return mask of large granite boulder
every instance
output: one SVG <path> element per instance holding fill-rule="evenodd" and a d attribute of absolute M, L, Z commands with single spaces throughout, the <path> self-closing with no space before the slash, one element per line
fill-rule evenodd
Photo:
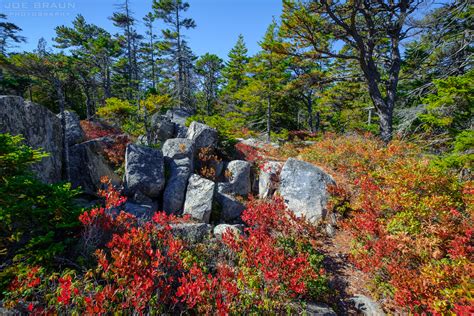
<path fill-rule="evenodd" d="M 273 161 L 269 161 L 264 163 L 261 169 L 260 174 L 258 180 L 258 194 L 261 199 L 271 198 L 276 190 L 278 189 L 280 174 L 283 166 L 283 162 Z"/>
<path fill-rule="evenodd" d="M 171 121 L 169 117 L 161 115 L 157 114 L 153 115 L 151 119 L 150 133 L 152 143 L 156 144 L 160 142 L 163 142 L 169 139 L 174 137 L 175 133 L 175 123 Z"/>
<path fill-rule="evenodd" d="M 187 133 L 188 129 L 186 126 L 186 122 L 188 118 L 192 116 L 194 112 L 190 110 L 182 108 L 177 108 L 175 109 L 171 109 L 167 111 L 166 115 L 175 125 L 174 136 L 178 138 L 185 138 Z"/>
<path fill-rule="evenodd" d="M 167 140 L 163 145 L 162 149 L 165 160 L 170 160 L 187 158 L 192 160 L 194 157 L 194 141 L 189 139 L 183 138 L 173 138 Z"/>
<path fill-rule="evenodd" d="M 81 126 L 79 116 L 75 112 L 66 110 L 64 112 L 66 127 L 66 139 L 68 146 L 71 146 L 83 142 L 85 139 L 85 135 L 83 130 Z M 61 113 L 56 116 L 61 120 Z"/>
<path fill-rule="evenodd" d="M 183 108 L 173 108 L 175 109 L 171 109 L 166 112 L 166 116 L 170 118 L 173 123 L 184 126 L 186 125 L 186 120 L 194 114 L 192 110 L 187 109 Z"/>
<path fill-rule="evenodd" d="M 159 150 L 139 145 L 129 144 L 126 149 L 125 162 L 125 184 L 130 193 L 136 194 L 138 191 L 150 198 L 158 198 L 162 192 L 165 186 L 164 165 L 162 152 Z"/>
<path fill-rule="evenodd" d="M 221 211 L 220 218 L 221 222 L 226 223 L 231 223 L 239 220 L 242 213 L 245 209 L 245 205 L 234 196 L 232 194 L 232 186 L 228 183 L 218 183 L 215 195 L 215 201 L 219 204 Z"/>
<path fill-rule="evenodd" d="M 209 223 L 211 213 L 215 187 L 215 183 L 213 181 L 200 177 L 199 175 L 193 174 L 189 179 L 184 206 L 183 214 L 188 214 L 195 220 L 205 223 Z"/>
<path fill-rule="evenodd" d="M 292 158 L 289 158 L 282 169 L 280 177 L 280 194 L 284 199 L 289 209 L 294 212 L 297 216 L 303 216 L 311 222 L 315 223 L 324 218 L 326 214 L 326 208 L 329 195 L 327 190 L 327 186 L 335 184 L 334 179 L 319 168 L 309 163 Z"/>
<path fill-rule="evenodd" d="M 196 148 L 198 149 L 206 147 L 216 147 L 218 140 L 218 135 L 216 130 L 204 124 L 196 122 L 192 122 L 188 129 L 187 133 L 186 138 L 194 140 Z"/>
<path fill-rule="evenodd" d="M 17 135 L 21 134 L 25 139 L 26 144 L 36 149 L 40 148 L 44 151 L 49 153 L 49 157 L 44 158 L 38 163 L 31 167 L 40 180 L 50 183 L 61 181 L 62 169 L 62 151 L 63 137 L 61 123 L 58 117 L 46 108 L 42 106 L 28 101 L 24 101 L 21 97 L 11 96 L 0 96 L 0 133 L 9 133 L 13 135 Z"/>
<path fill-rule="evenodd" d="M 177 214 L 183 211 L 183 207 L 185 200 L 187 187 L 189 178 L 193 172 L 194 164 L 194 143 L 192 140 L 183 138 L 174 138 L 166 141 L 163 146 L 163 152 L 168 175 L 167 184 L 164 194 L 163 201 L 163 209 L 169 214 Z"/>
<path fill-rule="evenodd" d="M 229 181 L 232 186 L 232 193 L 244 196 L 249 194 L 251 190 L 251 181 L 250 177 L 251 169 L 251 165 L 249 162 L 241 160 L 235 160 L 229 162 L 226 169 L 226 174 L 230 177 Z"/>
<path fill-rule="evenodd" d="M 106 176 L 116 185 L 120 184 L 120 178 L 115 173 L 104 157 L 103 149 L 105 148 L 105 143 L 112 140 L 105 138 L 101 138 L 74 145 L 69 148 L 69 170 L 71 183 L 73 187 L 81 187 L 84 193 L 95 194 L 100 187 L 101 183 L 101 177 Z"/>
<path fill-rule="evenodd" d="M 182 212 L 186 194 L 186 190 L 189 178 L 192 173 L 192 169 L 193 163 L 191 159 L 187 158 L 180 159 L 166 160 L 166 165 L 169 175 L 163 198 L 163 210 L 169 214 L 178 214 Z"/>

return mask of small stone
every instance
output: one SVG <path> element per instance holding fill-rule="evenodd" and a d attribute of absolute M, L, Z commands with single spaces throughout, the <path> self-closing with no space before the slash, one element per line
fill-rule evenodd
<path fill-rule="evenodd" d="M 222 240 L 222 235 L 227 231 L 229 231 L 233 233 L 234 235 L 238 235 L 242 234 L 243 230 L 243 225 L 239 225 L 219 224 L 214 228 L 213 233 L 216 238 L 220 240 L 221 238 Z"/>

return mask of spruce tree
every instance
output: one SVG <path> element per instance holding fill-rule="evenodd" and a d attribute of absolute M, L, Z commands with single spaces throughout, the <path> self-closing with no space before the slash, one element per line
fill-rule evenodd
<path fill-rule="evenodd" d="M 189 104 L 185 104 L 185 80 L 186 72 L 190 72 L 186 68 L 187 57 L 183 43 L 183 31 L 186 29 L 194 28 L 196 25 L 194 20 L 190 18 L 185 18 L 181 15 L 189 9 L 189 4 L 181 0 L 153 0 L 153 8 L 155 16 L 164 22 L 169 28 L 162 30 L 163 42 L 161 43 L 162 53 L 168 56 L 168 65 L 171 71 L 176 71 L 177 75 L 175 81 L 174 92 L 177 98 L 178 107 L 189 106 Z"/>

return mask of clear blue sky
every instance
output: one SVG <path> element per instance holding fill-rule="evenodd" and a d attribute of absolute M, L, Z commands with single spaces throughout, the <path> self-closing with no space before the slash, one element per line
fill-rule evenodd
<path fill-rule="evenodd" d="M 185 16 L 194 18 L 198 28 L 186 32 L 187 39 L 196 55 L 201 55 L 207 52 L 214 53 L 224 58 L 235 43 L 239 34 L 243 34 L 250 53 L 256 53 L 259 48 L 257 43 L 262 37 L 273 16 L 278 18 L 281 12 L 282 4 L 280 0 L 188 0 L 190 7 Z M 55 35 L 54 28 L 59 25 L 71 25 L 71 22 L 78 13 L 84 15 L 87 21 L 103 27 L 113 34 L 118 31 L 108 19 L 121 1 L 115 0 L 0 0 L 0 12 L 6 13 L 10 21 L 20 26 L 23 30 L 22 35 L 27 36 L 28 42 L 13 50 L 25 50 L 31 50 L 35 48 L 39 39 L 43 36 L 48 42 L 49 46 L 53 45 L 52 39 Z M 135 17 L 139 20 L 151 9 L 152 0 L 130 0 Z M 157 23 L 156 30 L 162 28 L 163 24 Z"/>

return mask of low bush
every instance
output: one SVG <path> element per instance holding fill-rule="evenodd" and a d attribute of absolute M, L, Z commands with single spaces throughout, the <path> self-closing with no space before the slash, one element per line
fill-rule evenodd
<path fill-rule="evenodd" d="M 339 136 L 327 134 L 324 138 L 299 152 L 302 158 L 324 168 L 336 178 L 339 187 L 333 189 L 334 197 L 331 203 L 332 208 L 348 216 L 343 226 L 350 231 L 353 237 L 353 250 L 351 258 L 357 266 L 373 275 L 375 290 L 378 294 L 394 299 L 395 303 L 415 313 L 430 312 L 444 314 L 474 306 L 471 283 L 474 276 L 473 253 L 474 248 L 473 227 L 474 222 L 473 183 L 469 181 L 460 182 L 456 174 L 436 163 L 437 159 L 423 154 L 422 150 L 413 144 L 395 139 L 387 146 L 370 135 L 351 135 Z"/>
<path fill-rule="evenodd" d="M 188 221 L 188 218 L 179 218 L 156 212 L 151 221 L 140 225 L 134 216 L 119 211 L 124 200 L 113 187 L 109 186 L 108 190 L 100 193 L 106 198 L 105 207 L 94 209 L 79 216 L 86 235 L 91 236 L 90 231 L 100 229 L 103 243 L 97 243 L 99 248 L 95 251 L 97 262 L 96 267 L 85 272 L 68 270 L 50 274 L 38 264 L 20 272 L 10 285 L 5 300 L 6 307 L 25 306 L 27 310 L 37 313 L 137 313 L 141 314 L 192 311 L 206 314 L 269 313 L 291 309 L 293 303 L 303 299 L 323 299 L 327 291 L 327 283 L 321 266 L 322 256 L 316 251 L 314 227 L 294 217 L 285 209 L 282 200 L 270 202 L 252 202 L 242 218 L 249 225 L 244 236 L 234 236 L 229 232 L 225 233 L 221 244 L 208 241 L 204 243 L 191 245 L 173 235 L 171 225 Z"/>

